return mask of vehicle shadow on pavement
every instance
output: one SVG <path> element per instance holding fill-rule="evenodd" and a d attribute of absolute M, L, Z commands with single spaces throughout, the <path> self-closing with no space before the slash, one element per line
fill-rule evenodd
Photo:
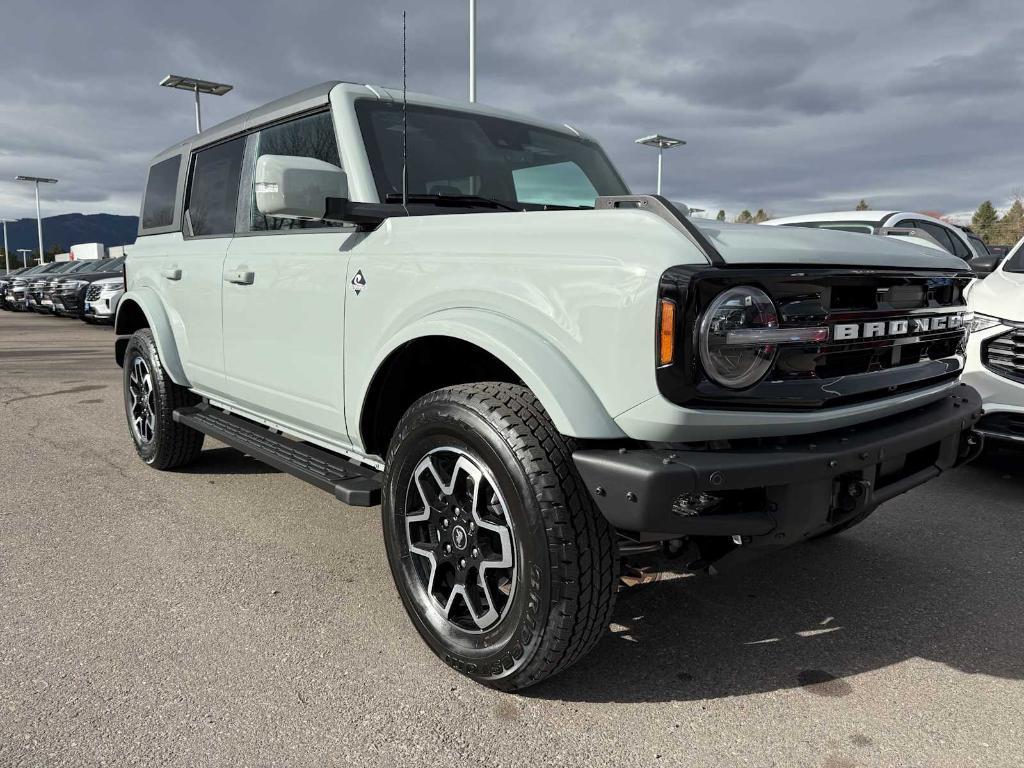
<path fill-rule="evenodd" d="M 236 475 L 259 474 L 276 474 L 280 471 L 235 449 L 227 447 L 213 447 L 204 449 L 196 460 L 188 465 L 175 470 L 183 474 Z"/>
<path fill-rule="evenodd" d="M 988 452 L 975 463 L 947 476 L 931 492 L 912 494 L 883 508 L 856 530 L 770 556 L 734 572 L 713 576 L 692 576 L 624 590 L 620 594 L 610 631 L 588 658 L 565 673 L 524 692 L 526 696 L 588 702 L 641 702 L 712 699 L 802 687 L 810 696 L 841 697 L 856 693 L 857 675 L 916 658 L 942 663 L 966 673 L 1024 680 L 1024 546 L 1024 453 Z M 981 499 L 960 488 L 964 477 L 974 489 L 991 486 L 995 497 Z"/>

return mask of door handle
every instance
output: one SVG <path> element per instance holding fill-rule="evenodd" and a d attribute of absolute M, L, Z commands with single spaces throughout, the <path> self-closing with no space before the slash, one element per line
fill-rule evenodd
<path fill-rule="evenodd" d="M 163 277 L 169 280 L 176 281 L 181 279 L 182 275 L 182 270 L 179 268 L 172 269 L 163 269 L 161 273 Z"/>
<path fill-rule="evenodd" d="M 224 277 L 226 282 L 241 285 L 250 285 L 254 283 L 255 273 L 251 271 L 236 271 Z"/>

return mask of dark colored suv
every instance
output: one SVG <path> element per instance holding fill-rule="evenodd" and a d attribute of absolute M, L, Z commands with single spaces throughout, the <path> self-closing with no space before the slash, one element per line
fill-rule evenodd
<path fill-rule="evenodd" d="M 121 275 L 125 257 L 112 258 L 90 263 L 90 268 L 75 273 L 57 281 L 52 292 L 51 297 L 55 314 L 82 319 L 85 300 L 85 294 L 89 286 L 95 281 Z"/>

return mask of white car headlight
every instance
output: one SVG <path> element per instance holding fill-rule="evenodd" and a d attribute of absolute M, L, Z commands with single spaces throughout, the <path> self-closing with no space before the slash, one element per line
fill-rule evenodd
<path fill-rule="evenodd" d="M 965 323 L 971 333 L 985 330 L 1001 324 L 1000 319 L 982 314 L 975 313 L 968 317 Z"/>

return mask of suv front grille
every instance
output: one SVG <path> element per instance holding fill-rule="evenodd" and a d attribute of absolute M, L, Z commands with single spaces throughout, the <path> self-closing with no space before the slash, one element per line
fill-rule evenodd
<path fill-rule="evenodd" d="M 86 301 L 94 301 L 99 299 L 101 293 L 102 287 L 96 283 L 92 283 L 89 287 L 86 293 Z"/>
<path fill-rule="evenodd" d="M 676 266 L 662 277 L 661 294 L 684 308 L 677 329 L 676 364 L 656 370 L 660 390 L 670 401 L 690 407 L 762 410 L 806 410 L 867 402 L 957 379 L 963 366 L 966 332 L 960 323 L 966 308 L 962 290 L 971 280 L 967 273 L 855 269 L 807 269 L 785 268 L 695 270 Z M 781 328 L 829 327 L 829 341 L 779 345 L 772 368 L 762 380 L 746 390 L 728 390 L 705 376 L 698 352 L 699 326 L 704 311 L 723 290 L 740 285 L 752 285 L 768 293 L 777 309 Z M 903 331 L 869 335 L 866 324 L 896 324 Z M 853 326 L 864 331 L 848 339 L 836 333 L 837 326 Z M 937 317 L 957 317 L 956 323 L 943 322 L 938 330 L 929 324 Z M 927 319 L 929 326 L 921 327 L 914 322 Z"/>
<path fill-rule="evenodd" d="M 982 360 L 984 365 L 997 374 L 1019 381 L 1024 381 L 1024 328 L 1018 328 L 987 340 L 983 345 L 982 354 Z"/>

